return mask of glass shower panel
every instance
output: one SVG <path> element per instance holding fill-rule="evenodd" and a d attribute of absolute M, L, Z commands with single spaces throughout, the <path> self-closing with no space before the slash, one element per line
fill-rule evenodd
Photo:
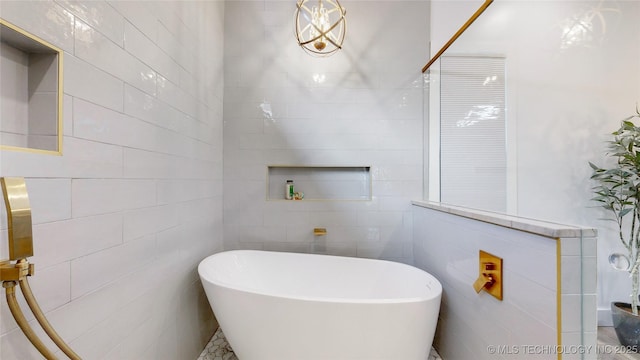
<path fill-rule="evenodd" d="M 440 60 L 440 202 L 499 212 L 506 212 L 506 149 L 505 134 L 506 130 L 505 97 L 505 59 L 498 57 L 466 56 L 443 56 Z"/>

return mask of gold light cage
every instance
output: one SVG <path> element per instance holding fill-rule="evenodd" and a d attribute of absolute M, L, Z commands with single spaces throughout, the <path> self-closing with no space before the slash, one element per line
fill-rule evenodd
<path fill-rule="evenodd" d="M 344 41 L 346 30 L 346 11 L 337 0 L 298 0 L 295 15 L 295 34 L 299 45 L 307 52 L 316 56 L 328 56 L 333 54 L 341 48 Z"/>

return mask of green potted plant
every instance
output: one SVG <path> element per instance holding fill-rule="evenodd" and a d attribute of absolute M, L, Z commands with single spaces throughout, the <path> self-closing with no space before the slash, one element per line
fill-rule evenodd
<path fill-rule="evenodd" d="M 593 188 L 595 195 L 594 200 L 611 215 L 611 219 L 617 223 L 618 237 L 626 252 L 625 254 L 616 253 L 609 255 L 609 261 L 616 269 L 628 271 L 631 281 L 631 303 L 615 302 L 611 304 L 613 322 L 617 336 L 621 344 L 637 351 L 640 344 L 640 318 L 638 311 L 640 280 L 639 276 L 640 268 L 640 128 L 633 123 L 634 119 L 640 118 L 640 111 L 636 105 L 636 114 L 628 117 L 622 121 L 619 129 L 612 133 L 614 139 L 609 141 L 607 155 L 615 160 L 614 164 L 609 167 L 600 167 L 590 162 L 590 166 L 593 170 L 591 178 L 596 184 Z"/>

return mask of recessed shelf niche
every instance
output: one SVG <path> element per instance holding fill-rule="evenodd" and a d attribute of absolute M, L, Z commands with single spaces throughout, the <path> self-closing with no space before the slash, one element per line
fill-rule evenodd
<path fill-rule="evenodd" d="M 293 180 L 296 192 L 304 192 L 304 201 L 313 200 L 351 200 L 368 201 L 372 199 L 372 187 L 370 166 L 285 166 L 274 165 L 268 166 L 267 177 L 267 200 L 285 200 L 285 185 L 287 180 Z"/>
<path fill-rule="evenodd" d="M 0 18 L 0 149 L 23 150 L 61 155 L 62 145 L 62 50 Z"/>

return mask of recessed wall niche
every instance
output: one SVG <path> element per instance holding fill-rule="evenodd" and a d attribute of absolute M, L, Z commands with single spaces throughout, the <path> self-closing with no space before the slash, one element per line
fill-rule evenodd
<path fill-rule="evenodd" d="M 293 180 L 295 191 L 304 193 L 304 200 L 351 200 L 370 201 L 372 197 L 372 187 L 370 166 L 307 166 L 269 165 L 267 169 L 267 200 L 285 200 L 285 185 L 288 180 Z"/>
<path fill-rule="evenodd" d="M 62 150 L 62 50 L 0 18 L 0 148 L 11 150 L 26 150 L 60 155 Z"/>

